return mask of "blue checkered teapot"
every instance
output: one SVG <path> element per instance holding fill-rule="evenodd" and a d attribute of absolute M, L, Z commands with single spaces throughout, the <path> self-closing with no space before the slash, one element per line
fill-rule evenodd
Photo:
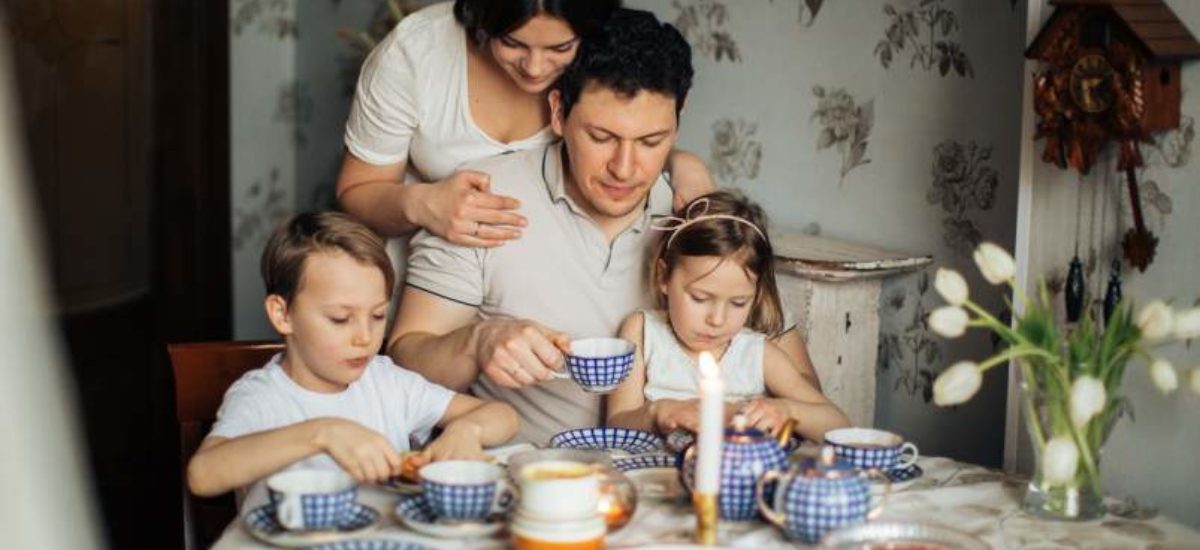
<path fill-rule="evenodd" d="M 875 517 L 882 509 L 882 504 L 872 510 L 869 477 L 880 477 L 885 483 L 884 500 L 890 490 L 890 481 L 878 470 L 859 470 L 837 459 L 833 447 L 826 446 L 821 449 L 820 458 L 807 457 L 786 473 L 778 471 L 767 472 L 759 481 L 757 487 L 757 508 L 768 521 L 783 529 L 788 537 L 810 544 L 816 543 L 827 532 L 840 527 L 865 521 L 868 517 Z M 775 489 L 773 496 L 769 490 L 773 485 Z"/>
<path fill-rule="evenodd" d="M 783 473 L 788 466 L 787 444 L 790 438 L 792 421 L 788 421 L 780 430 L 782 441 L 771 438 L 759 430 L 745 427 L 745 419 L 739 415 L 733 418 L 733 427 L 726 430 L 722 450 L 720 487 L 718 497 L 719 516 L 726 520 L 748 520 L 756 517 L 756 491 L 759 479 L 769 472 Z M 680 473 L 682 483 L 690 492 L 693 486 L 695 467 L 694 445 L 683 451 Z"/>

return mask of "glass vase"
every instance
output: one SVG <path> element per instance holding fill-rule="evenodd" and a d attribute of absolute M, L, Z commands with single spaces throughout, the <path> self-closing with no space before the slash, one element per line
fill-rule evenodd
<path fill-rule="evenodd" d="M 1099 470 L 1100 453 L 1117 417 L 1110 407 L 1082 426 L 1075 426 L 1071 423 L 1069 406 L 1070 386 L 1055 379 L 1037 375 L 1043 373 L 1023 367 L 1022 393 L 1030 438 L 1034 448 L 1035 469 L 1023 502 L 1024 510 L 1043 519 L 1077 521 L 1094 519 L 1104 515 L 1103 493 Z M 1074 476 L 1068 480 L 1052 480 L 1046 475 L 1045 452 L 1047 442 L 1055 439 L 1071 441 L 1078 455 Z"/>

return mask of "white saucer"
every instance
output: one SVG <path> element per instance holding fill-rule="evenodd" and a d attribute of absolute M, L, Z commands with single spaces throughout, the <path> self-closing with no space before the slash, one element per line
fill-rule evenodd
<path fill-rule="evenodd" d="M 395 516 L 401 524 L 416 532 L 438 538 L 480 538 L 490 536 L 501 530 L 504 526 L 503 519 L 493 518 L 485 522 L 459 522 L 451 523 L 439 521 L 422 493 L 400 496 L 395 509 Z"/>
<path fill-rule="evenodd" d="M 270 505 L 261 506 L 250 511 L 243 518 L 243 523 L 252 537 L 272 545 L 286 547 L 306 547 L 336 542 L 360 535 L 371 530 L 378 524 L 379 513 L 371 507 L 355 502 L 355 509 L 350 518 L 335 530 L 309 531 L 290 531 L 280 525 L 275 517 L 274 507 Z"/>

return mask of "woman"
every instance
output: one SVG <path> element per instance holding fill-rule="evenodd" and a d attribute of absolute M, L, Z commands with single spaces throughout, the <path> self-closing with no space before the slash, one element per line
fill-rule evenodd
<path fill-rule="evenodd" d="M 343 209 L 387 237 L 406 235 L 421 227 L 456 244 L 492 248 L 518 236 L 526 220 L 513 210 L 519 206 L 515 199 L 490 193 L 487 174 L 457 168 L 466 162 L 544 145 L 553 140 L 546 94 L 574 57 L 581 40 L 592 34 L 619 4 L 619 0 L 458 0 L 429 7 L 405 18 L 371 53 L 363 67 L 345 135 L 346 151 L 336 190 Z M 712 189 L 713 185 L 705 164 L 694 155 L 676 151 L 668 164 L 676 190 L 676 205 Z M 432 185 L 395 185 L 403 180 L 428 182 Z"/>

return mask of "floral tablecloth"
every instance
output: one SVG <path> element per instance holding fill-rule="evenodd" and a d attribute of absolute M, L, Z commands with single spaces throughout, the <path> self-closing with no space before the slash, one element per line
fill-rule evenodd
<path fill-rule="evenodd" d="M 897 486 L 885 504 L 881 520 L 917 521 L 951 527 L 975 535 L 997 549 L 1134 549 L 1157 550 L 1200 548 L 1200 533 L 1172 520 L 1127 503 L 1111 502 L 1109 515 L 1101 519 L 1087 522 L 1052 522 L 1037 519 L 1019 510 L 1026 481 L 1000 472 L 943 458 L 923 457 L 918 462 L 925 472 L 923 476 Z M 610 548 L 690 542 L 695 519 L 688 506 L 678 502 L 642 501 L 631 523 L 606 539 Z M 504 537 L 468 540 L 435 539 L 416 534 L 400 526 L 391 515 L 396 496 L 374 489 L 362 489 L 359 500 L 383 512 L 381 526 L 362 537 L 410 541 L 426 547 L 454 549 L 502 548 L 507 546 Z M 718 538 L 723 546 L 751 548 L 795 548 L 801 545 L 783 538 L 775 527 L 760 521 L 738 523 L 723 522 Z M 251 537 L 241 522 L 234 522 L 214 547 L 218 550 L 271 548 Z"/>

